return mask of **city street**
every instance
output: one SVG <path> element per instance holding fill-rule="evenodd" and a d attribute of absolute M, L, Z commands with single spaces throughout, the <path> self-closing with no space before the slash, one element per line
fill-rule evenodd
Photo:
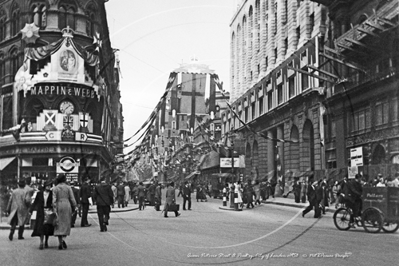
<path fill-rule="evenodd" d="M 50 249 L 39 250 L 39 239 L 30 237 L 31 230 L 25 231 L 25 240 L 8 240 L 8 230 L 0 230 L 1 265 L 151 265 L 216 265 L 220 264 L 249 265 L 339 265 L 396 265 L 399 254 L 388 254 L 386 250 L 392 250 L 399 243 L 399 233 L 391 234 L 368 234 L 361 227 L 348 231 L 338 231 L 334 226 L 331 212 L 327 212 L 322 219 L 312 219 L 313 212 L 302 218 L 301 209 L 270 204 L 263 204 L 253 209 L 245 209 L 241 212 L 220 210 L 221 200 L 212 199 L 207 202 L 193 202 L 192 211 L 181 211 L 182 215 L 176 219 L 171 212 L 168 218 L 163 218 L 162 212 L 156 212 L 153 207 L 148 207 L 143 211 L 136 210 L 128 212 L 112 213 L 108 232 L 103 233 L 99 230 L 96 214 L 90 214 L 89 221 L 93 226 L 85 228 L 73 228 L 71 236 L 67 238 L 68 250 L 58 250 L 56 237 L 49 240 Z M 182 204 L 180 196 L 177 201 Z"/>

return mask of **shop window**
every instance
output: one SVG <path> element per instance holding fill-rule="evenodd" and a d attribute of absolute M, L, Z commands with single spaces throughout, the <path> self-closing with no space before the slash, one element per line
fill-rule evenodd
<path fill-rule="evenodd" d="M 33 158 L 32 162 L 32 166 L 48 166 L 48 158 Z"/>

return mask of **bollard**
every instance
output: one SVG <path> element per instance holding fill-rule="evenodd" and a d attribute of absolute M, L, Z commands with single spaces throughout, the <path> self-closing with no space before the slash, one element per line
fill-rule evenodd
<path fill-rule="evenodd" d="M 238 192 L 235 192 L 234 195 L 234 210 L 236 211 L 240 210 L 238 208 L 239 203 L 238 202 Z"/>
<path fill-rule="evenodd" d="M 227 188 L 223 188 L 223 206 L 227 206 L 226 190 L 226 189 Z"/>

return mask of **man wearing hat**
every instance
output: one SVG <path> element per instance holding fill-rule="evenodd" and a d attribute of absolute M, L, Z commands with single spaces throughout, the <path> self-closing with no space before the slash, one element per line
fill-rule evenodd
<path fill-rule="evenodd" d="M 17 223 L 19 227 L 18 234 L 18 239 L 24 239 L 23 234 L 25 225 L 28 219 L 29 215 L 29 210 L 28 208 L 31 202 L 26 201 L 26 193 L 29 193 L 24 189 L 26 184 L 24 179 L 18 182 L 18 188 L 13 191 L 7 206 L 7 212 L 9 212 L 8 223 L 11 227 L 9 236 L 9 240 L 12 242 Z"/>
<path fill-rule="evenodd" d="M 81 227 L 87 227 L 92 225 L 88 223 L 88 216 L 89 206 L 90 204 L 89 199 L 91 196 L 90 185 L 89 187 L 90 179 L 88 178 L 86 178 L 81 187 L 80 192 L 80 203 L 82 207 L 82 214 L 81 223 Z"/>

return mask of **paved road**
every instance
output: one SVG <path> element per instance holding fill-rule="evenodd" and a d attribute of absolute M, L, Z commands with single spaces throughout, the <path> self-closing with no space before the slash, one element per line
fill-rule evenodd
<path fill-rule="evenodd" d="M 90 214 L 90 220 L 93 226 L 86 228 L 74 228 L 70 237 L 67 238 L 68 250 L 58 250 L 56 238 L 50 238 L 50 248 L 46 250 L 38 250 L 39 238 L 30 238 L 30 231 L 25 232 L 25 240 L 15 240 L 11 242 L 7 239 L 8 230 L 0 230 L 0 245 L 1 265 L 110 265 L 282 265 L 397 265 L 398 256 L 399 233 L 391 234 L 370 234 L 359 228 L 344 232 L 336 230 L 332 221 L 332 214 L 328 213 L 321 219 L 312 219 L 312 212 L 302 219 L 300 208 L 296 208 L 265 204 L 250 210 L 239 212 L 219 210 L 221 201 L 212 199 L 207 202 L 193 202 L 193 211 L 182 211 L 182 215 L 176 219 L 170 212 L 169 218 L 163 218 L 161 212 L 156 212 L 151 206 L 142 211 L 135 211 L 112 214 L 108 232 L 100 233 L 95 214 Z"/>

